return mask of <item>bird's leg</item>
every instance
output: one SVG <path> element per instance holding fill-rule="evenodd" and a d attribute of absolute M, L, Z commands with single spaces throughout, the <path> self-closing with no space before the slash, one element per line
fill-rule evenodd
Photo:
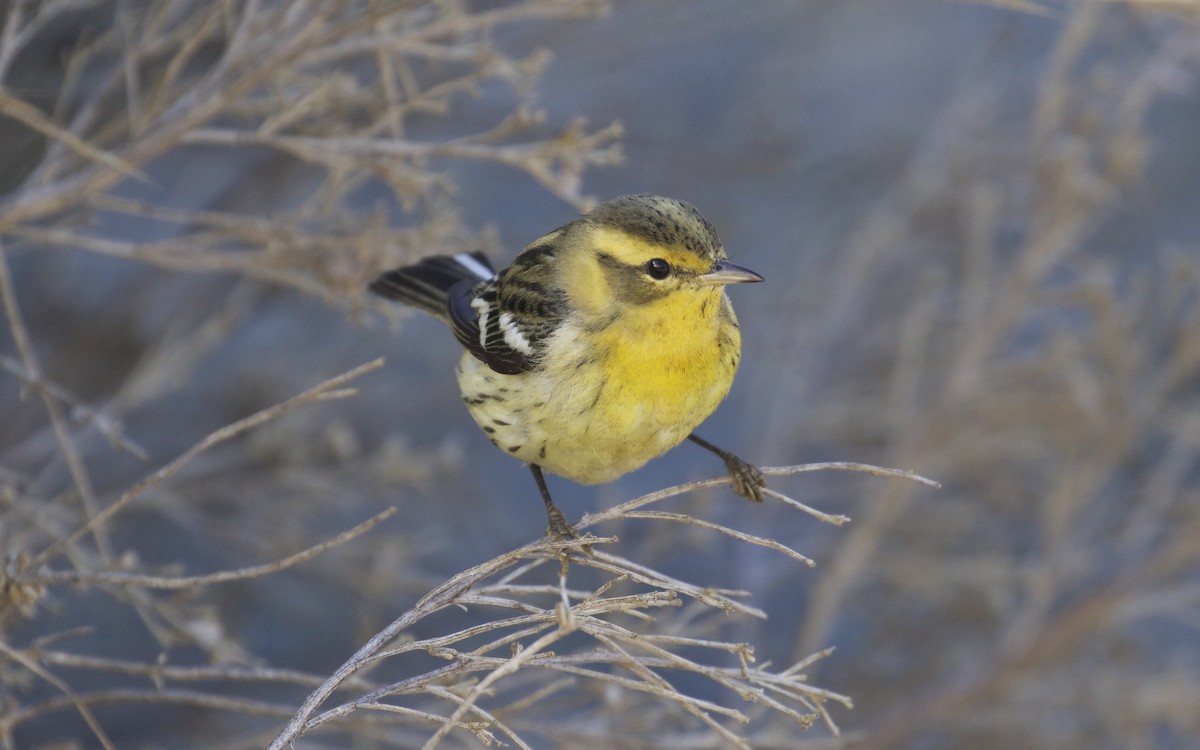
<path fill-rule="evenodd" d="M 724 461 L 732 482 L 731 486 L 735 493 L 749 500 L 756 502 L 763 502 L 762 490 L 765 486 L 765 479 L 760 470 L 739 457 L 712 444 L 693 433 L 688 438 L 693 442 L 718 456 Z"/>
<path fill-rule="evenodd" d="M 540 466 L 536 464 L 528 464 L 536 482 L 546 507 L 550 534 L 553 538 L 564 539 L 574 539 L 578 536 L 574 529 L 567 523 L 564 516 L 554 503 L 552 499 L 542 473 Z"/>

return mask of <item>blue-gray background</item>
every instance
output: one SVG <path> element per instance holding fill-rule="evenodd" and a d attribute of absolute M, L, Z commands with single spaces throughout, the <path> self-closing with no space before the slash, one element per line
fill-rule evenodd
<path fill-rule="evenodd" d="M 797 2 L 620 1 L 606 18 L 503 27 L 495 43 L 517 56 L 541 46 L 554 52 L 536 90 L 551 134 L 582 115 L 595 127 L 621 121 L 624 165 L 588 170 L 583 192 L 600 198 L 649 191 L 690 200 L 718 227 L 732 259 L 765 275 L 768 283 L 730 290 L 743 330 L 744 362 L 730 397 L 700 433 L 763 466 L 839 459 L 899 465 L 945 481 L 941 492 L 844 474 L 773 480 L 771 486 L 855 521 L 837 530 L 778 506 L 753 507 L 719 489 L 681 508 L 792 544 L 819 562 L 813 571 L 761 550 L 663 525 L 620 528 L 621 542 L 672 569 L 748 591 L 770 619 L 737 632 L 777 665 L 830 645 L 839 650 L 812 673 L 814 683 L 854 697 L 855 711 L 834 710 L 838 722 L 874 747 L 1185 747 L 1200 715 L 1200 659 L 1194 651 L 1197 563 L 1197 473 L 1196 287 L 1200 230 L 1200 114 L 1195 17 L 1159 15 L 1147 3 L 1033 4 L 1035 13 L 989 4 L 880 0 Z M 327 536 L 391 504 L 399 513 L 358 547 L 263 580 L 207 593 L 229 637 L 271 665 L 328 673 L 365 638 L 442 578 L 538 536 L 545 519 L 527 470 L 492 448 L 461 408 L 452 375 L 459 349 L 439 324 L 412 316 L 390 322 L 351 291 L 332 301 L 234 274 L 165 270 L 67 247 L 49 248 L 6 239 L 19 299 L 48 377 L 121 418 L 127 434 L 150 452 L 148 465 L 112 451 L 93 435 L 84 453 L 102 501 L 216 428 L 380 354 L 387 367 L 360 379 L 357 398 L 309 407 L 202 458 L 160 492 L 178 502 L 170 513 L 139 505 L 114 535 L 147 565 L 179 563 L 190 573 L 249 564 Z M 144 167 L 151 181 L 123 185 L 120 194 L 170 206 L 269 215 L 292 205 L 316 176 L 266 149 L 179 148 Z M 499 262 L 578 211 L 518 171 L 496 164 L 442 161 L 466 226 L 494 228 Z M 158 653 L 137 619 L 101 595 L 62 595 L 34 619 L 11 623 L 11 643 L 89 623 L 89 651 L 152 662 Z M 51 496 L 70 485 L 62 465 L 37 459 L 52 452 L 41 405 L 0 376 L 0 466 L 30 475 L 31 494 Z M 611 485 L 588 489 L 551 477 L 551 489 L 569 517 L 680 481 L 719 475 L 719 462 L 686 445 Z M 512 93 L 500 85 L 457 100 L 453 115 L 411 122 L 414 139 L 489 126 L 512 109 Z M 206 716 L 178 711 L 196 739 L 161 740 L 162 724 L 115 712 L 106 726 L 121 747 L 204 747 Z M 70 28 L 13 74 L 36 88 L 38 64 L 52 68 Z M 159 229 L 132 218 L 104 228 L 109 237 L 145 241 Z M 141 372 L 174 373 L 173 382 L 141 387 L 155 397 L 122 406 Z M 364 218 L 387 190 L 368 184 L 360 199 Z M 176 373 L 162 362 L 182 340 L 190 342 Z M 38 726 L 30 742 L 84 730 Z M 193 338 L 202 322 L 214 331 L 201 347 Z M 6 329 L 0 353 L 16 356 Z"/>

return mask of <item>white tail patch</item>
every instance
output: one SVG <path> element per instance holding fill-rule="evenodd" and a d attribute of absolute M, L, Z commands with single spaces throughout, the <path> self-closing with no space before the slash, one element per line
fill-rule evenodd
<path fill-rule="evenodd" d="M 495 275 L 493 271 L 470 254 L 462 253 L 453 256 L 454 260 L 477 276 L 482 280 L 489 280 Z"/>

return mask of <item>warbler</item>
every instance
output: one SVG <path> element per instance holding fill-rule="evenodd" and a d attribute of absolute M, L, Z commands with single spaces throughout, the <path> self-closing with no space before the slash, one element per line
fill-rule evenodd
<path fill-rule="evenodd" d="M 690 204 L 671 198 L 644 194 L 618 197 L 532 242 L 499 274 L 482 253 L 436 256 L 382 274 L 368 287 L 372 292 L 417 308 L 445 321 L 465 350 L 457 368 L 457 380 L 468 412 L 496 446 L 527 463 L 545 503 L 552 537 L 576 536 L 552 500 L 542 469 L 586 485 L 611 481 L 688 439 L 723 458 L 737 494 L 761 503 L 764 480 L 757 468 L 692 433 L 711 414 L 728 393 L 740 360 L 740 330 L 724 285 L 764 281 L 761 275 L 730 262 L 714 227 Z"/>

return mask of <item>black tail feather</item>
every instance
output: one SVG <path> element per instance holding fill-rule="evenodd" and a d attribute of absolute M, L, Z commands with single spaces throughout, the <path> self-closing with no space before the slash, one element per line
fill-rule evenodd
<path fill-rule="evenodd" d="M 444 320 L 448 319 L 448 291 L 456 284 L 465 280 L 482 281 L 494 273 L 486 257 L 481 253 L 471 253 L 467 262 L 460 261 L 460 256 L 431 256 L 411 265 L 391 270 L 381 275 L 368 286 L 370 291 L 381 296 L 414 307 Z M 484 270 L 489 276 L 481 275 Z"/>

